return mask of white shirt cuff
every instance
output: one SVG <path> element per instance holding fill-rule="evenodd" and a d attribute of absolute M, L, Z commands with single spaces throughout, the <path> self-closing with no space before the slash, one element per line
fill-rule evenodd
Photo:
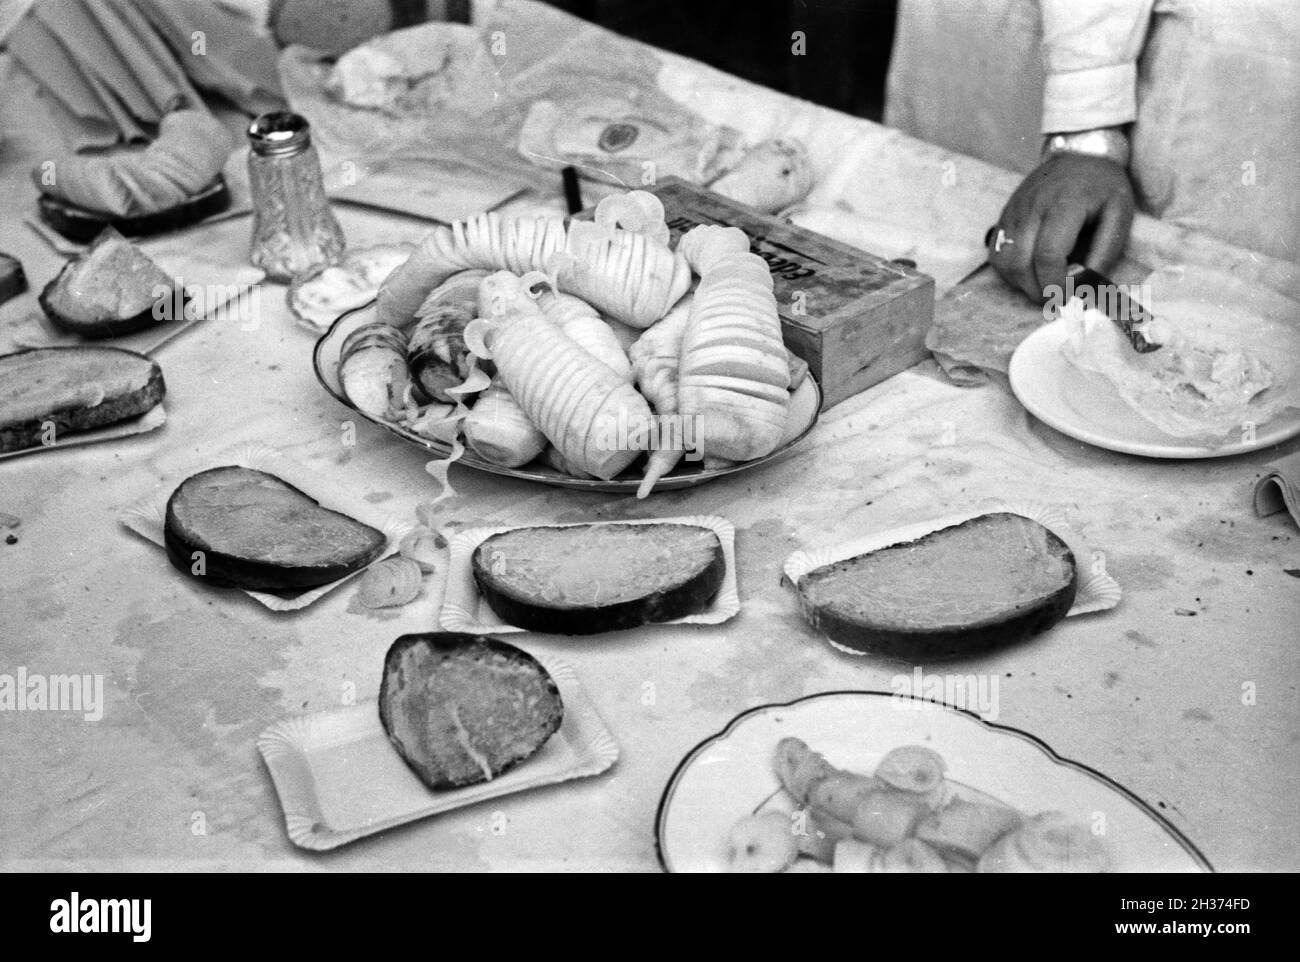
<path fill-rule="evenodd" d="M 1136 118 L 1136 96 L 1137 68 L 1134 62 L 1071 72 L 1049 74 L 1045 79 L 1042 124 L 1042 133 L 1063 133 L 1132 123 Z"/>

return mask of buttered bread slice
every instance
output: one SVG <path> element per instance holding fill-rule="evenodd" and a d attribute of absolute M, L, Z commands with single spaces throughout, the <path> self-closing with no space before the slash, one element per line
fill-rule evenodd
<path fill-rule="evenodd" d="M 448 789 L 489 781 L 538 752 L 562 724 L 564 709 L 559 689 L 545 668 L 524 650 L 491 638 L 457 633 L 425 633 L 400 636 L 386 655 L 379 699 L 380 720 L 391 742 L 410 768 L 430 790 Z"/>
<path fill-rule="evenodd" d="M 178 486 L 168 501 L 165 517 L 165 541 L 170 561 L 181 571 L 217 585 L 275 592 L 293 592 L 328 584 L 368 565 L 384 550 L 387 540 L 383 532 L 338 512 L 326 508 L 300 490 L 273 474 L 230 464 L 195 474 Z"/>
<path fill-rule="evenodd" d="M 37 348 L 0 356 L 0 453 L 21 450 L 45 444 L 57 444 L 65 435 L 98 428 L 141 415 L 161 403 L 166 389 L 159 364 L 145 356 L 119 348 L 97 347 Z"/>
<path fill-rule="evenodd" d="M 1056 624 L 1072 607 L 1077 587 L 1077 564 L 1068 546 L 1050 530 L 1035 521 L 1009 512 L 983 515 L 919 538 L 815 569 L 800 578 L 796 590 L 806 619 L 834 641 L 859 650 L 910 658 L 957 657 L 999 645 L 1021 641 Z"/>
<path fill-rule="evenodd" d="M 722 586 L 726 565 L 718 535 L 708 528 L 684 523 L 602 523 L 559 527 L 527 527 L 491 536 L 476 548 L 472 561 L 473 574 L 480 592 L 494 612 L 508 623 L 531 630 L 564 634 L 591 634 L 677 619 L 704 609 Z"/>

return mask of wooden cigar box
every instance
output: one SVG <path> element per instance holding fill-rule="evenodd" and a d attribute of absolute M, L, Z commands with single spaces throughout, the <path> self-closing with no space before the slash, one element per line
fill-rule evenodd
<path fill-rule="evenodd" d="M 787 346 L 808 363 L 824 394 L 824 410 L 929 357 L 923 341 L 934 317 L 935 281 L 925 274 L 764 214 L 674 177 L 664 179 L 651 189 L 663 202 L 674 245 L 684 232 L 701 223 L 741 227 L 751 239 L 751 249 L 769 264 Z"/>

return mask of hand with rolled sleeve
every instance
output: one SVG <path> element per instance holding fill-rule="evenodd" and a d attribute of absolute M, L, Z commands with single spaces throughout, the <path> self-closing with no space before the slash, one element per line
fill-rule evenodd
<path fill-rule="evenodd" d="M 1042 128 L 1048 136 L 1043 163 L 1028 175 L 1008 201 L 989 240 L 990 261 L 1003 278 L 1038 301 L 1052 285 L 1064 287 L 1071 254 L 1076 252 L 1086 266 L 1104 273 L 1118 261 L 1126 244 L 1135 208 L 1134 192 L 1127 169 L 1128 145 L 1122 129 L 1136 118 L 1136 63 L 1146 35 L 1154 0 L 1112 0 L 1082 4 L 1072 0 L 1040 0 L 1043 33 L 1042 53 L 1046 74 Z M 1086 249 L 1075 251 L 1087 231 L 1092 233 Z"/>
<path fill-rule="evenodd" d="M 1118 261 L 1125 247 L 1136 206 L 1133 190 L 1126 167 L 1111 159 L 1070 152 L 1052 154 L 1020 184 L 1005 207 L 990 243 L 990 261 L 1003 278 L 1036 300 L 1044 298 L 1049 287 L 1065 288 L 1067 267 L 1085 229 L 1093 228 L 1087 252 L 1080 252 L 1084 265 L 1105 274 Z"/>

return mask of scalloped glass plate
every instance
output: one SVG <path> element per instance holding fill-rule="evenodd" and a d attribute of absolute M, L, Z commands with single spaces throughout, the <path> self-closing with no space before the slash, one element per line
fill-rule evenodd
<path fill-rule="evenodd" d="M 491 781 L 448 791 L 430 791 L 410 769 L 390 743 L 381 723 L 376 700 L 282 720 L 263 731 L 256 742 L 279 796 L 290 840 L 308 850 L 328 850 L 416 820 L 490 799 L 604 772 L 618 759 L 619 747 L 567 662 L 538 656 L 558 686 L 565 709 L 561 727 L 535 755 Z"/>
<path fill-rule="evenodd" d="M 970 712 L 929 701 L 875 691 L 840 691 L 815 694 L 789 703 L 758 706 L 736 716 L 722 732 L 708 738 L 686 755 L 668 782 L 661 799 L 656 820 L 656 840 L 661 866 L 675 872 L 725 872 L 727 834 L 738 819 L 770 804 L 775 797 L 786 799 L 770 762 L 781 737 L 797 736 L 839 768 L 869 773 L 890 749 L 916 743 L 935 749 L 947 763 L 949 780 L 962 787 L 1028 814 L 1058 810 L 1084 824 L 1105 825 L 1103 840 L 1117 872 L 1208 872 L 1214 869 L 1192 842 L 1134 793 L 1085 765 L 1062 758 L 1040 740 L 1023 731 L 989 722 Z"/>
<path fill-rule="evenodd" d="M 718 478 L 752 469 L 781 458 L 810 433 L 817 421 L 822 401 L 820 388 L 809 375 L 792 394 L 790 412 L 782 441 L 772 453 L 764 457 L 723 468 L 709 470 L 683 463 L 656 484 L 655 491 L 668 491 L 692 487 Z M 318 341 L 313 354 L 315 373 L 320 383 L 335 399 L 367 420 L 440 458 L 447 458 L 452 451 L 449 443 L 424 437 L 401 426 L 369 415 L 356 408 L 345 395 L 338 377 L 340 352 L 344 340 L 353 330 L 373 319 L 373 303 L 344 313 Z M 467 451 L 456 463 L 485 472 L 566 488 L 607 493 L 634 494 L 640 482 L 640 475 L 630 475 L 609 481 L 571 477 L 546 467 L 532 465 L 517 469 L 504 467 L 485 461 Z"/>

